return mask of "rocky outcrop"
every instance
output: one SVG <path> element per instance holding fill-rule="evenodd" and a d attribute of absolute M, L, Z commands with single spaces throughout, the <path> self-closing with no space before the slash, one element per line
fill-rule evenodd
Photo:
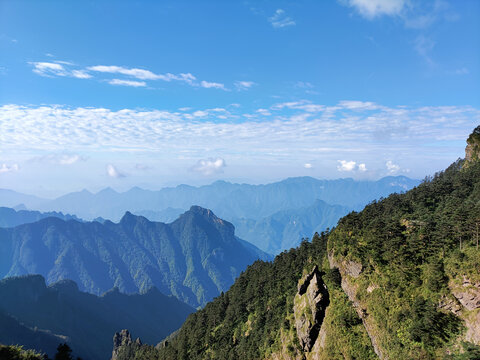
<path fill-rule="evenodd" d="M 294 299 L 294 308 L 295 326 L 300 344 L 304 352 L 310 352 L 312 349 L 318 337 L 325 315 L 325 311 L 329 303 L 329 295 L 317 266 L 315 266 L 312 271 L 300 279 L 298 286 L 298 291 Z"/>
<path fill-rule="evenodd" d="M 387 359 L 384 355 L 379 343 L 379 341 L 375 335 L 374 326 L 374 320 L 369 315 L 366 308 L 359 302 L 356 295 L 358 289 L 349 279 L 349 277 L 356 278 L 361 274 L 363 267 L 361 263 L 353 262 L 355 261 L 343 260 L 339 261 L 334 257 L 333 253 L 329 253 L 328 256 L 329 264 L 331 269 L 336 268 L 338 269 L 341 275 L 341 285 L 342 289 L 353 304 L 355 310 L 362 321 L 364 327 L 372 343 L 372 346 L 375 352 L 380 359 Z M 372 291 L 378 286 L 373 284 L 374 288 L 370 291 Z"/>
<path fill-rule="evenodd" d="M 131 335 L 127 329 L 124 329 L 119 332 L 115 333 L 114 337 L 113 338 L 113 349 L 112 356 L 111 360 L 118 360 L 120 351 L 121 351 L 122 347 L 130 347 L 134 346 L 139 348 L 142 344 L 141 340 L 138 338 L 134 341 L 132 341 Z"/>
<path fill-rule="evenodd" d="M 474 283 L 464 276 L 463 281 L 461 286 L 450 284 L 450 288 L 453 295 L 459 304 L 453 309 L 446 307 L 446 309 L 451 311 L 465 321 L 465 325 L 467 329 L 465 336 L 465 340 L 475 344 L 480 345 L 480 283 Z"/>
<path fill-rule="evenodd" d="M 456 287 L 452 289 L 452 293 L 464 307 L 468 310 L 474 310 L 480 307 L 480 283 L 473 283 L 468 279 L 465 276 L 461 287 Z"/>
<path fill-rule="evenodd" d="M 477 126 L 467 140 L 467 145 L 465 151 L 465 160 L 464 167 L 468 167 L 468 165 L 480 159 L 480 126 Z"/>

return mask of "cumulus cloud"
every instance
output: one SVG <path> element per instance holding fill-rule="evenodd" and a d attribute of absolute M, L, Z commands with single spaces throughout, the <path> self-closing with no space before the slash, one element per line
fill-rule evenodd
<path fill-rule="evenodd" d="M 290 26 L 296 25 L 295 21 L 290 17 L 288 17 L 283 9 L 277 9 L 273 15 L 269 18 L 268 19 L 271 24 L 274 28 L 282 28 Z"/>
<path fill-rule="evenodd" d="M 367 171 L 366 164 L 364 163 L 362 163 L 358 165 L 358 170 L 361 172 L 365 172 Z"/>
<path fill-rule="evenodd" d="M 350 172 L 355 170 L 356 168 L 356 163 L 355 161 L 339 160 L 338 159 L 339 165 L 337 166 L 337 170 L 343 172 Z"/>
<path fill-rule="evenodd" d="M 106 172 L 109 177 L 118 178 L 124 178 L 126 175 L 118 170 L 115 166 L 111 164 L 107 164 L 106 168 Z"/>
<path fill-rule="evenodd" d="M 389 159 L 386 163 L 386 166 L 389 174 L 394 174 L 399 172 L 400 170 L 400 166 L 396 164 L 395 164 L 390 160 Z"/>
<path fill-rule="evenodd" d="M 373 173 L 387 172 L 385 162 L 401 152 L 406 160 L 417 164 L 424 159 L 440 159 L 428 163 L 439 167 L 451 160 L 452 153 L 457 154 L 458 149 L 450 144 L 465 140 L 475 126 L 480 123 L 480 110 L 469 106 L 425 106 L 421 107 L 403 106 L 388 107 L 379 104 L 375 110 L 349 109 L 338 105 L 332 106 L 298 100 L 295 104 L 267 110 L 273 113 L 259 121 L 264 108 L 254 109 L 249 113 L 242 107 L 215 108 L 209 109 L 159 110 L 87 108 L 71 108 L 63 106 L 32 106 L 6 105 L 0 106 L 0 140 L 2 155 L 15 162 L 19 149 L 28 154 L 61 152 L 68 148 L 73 154 L 96 152 L 106 154 L 143 154 L 169 161 L 178 166 L 180 155 L 185 167 L 194 159 L 203 159 L 206 151 L 240 161 L 249 160 L 261 164 L 288 163 L 290 167 L 305 163 L 305 159 L 323 159 L 331 165 L 330 171 L 336 171 L 339 158 L 347 162 L 355 159 L 358 173 L 362 172 L 361 163 L 369 164 L 366 168 Z M 373 168 L 373 164 L 378 164 L 377 154 L 384 156 L 385 161 Z M 310 112 L 314 108 L 319 112 Z"/>
<path fill-rule="evenodd" d="M 0 174 L 8 173 L 13 172 L 15 172 L 19 170 L 19 165 L 17 164 L 9 165 L 5 163 L 2 163 L 0 167 Z"/>
<path fill-rule="evenodd" d="M 125 86 L 134 87 L 144 87 L 146 86 L 146 82 L 142 81 L 127 80 L 117 79 L 113 79 L 107 82 L 110 83 L 108 84 L 115 85 Z"/>
<path fill-rule="evenodd" d="M 255 85 L 256 84 L 252 81 L 236 81 L 235 84 L 235 88 L 236 86 L 237 90 L 247 90 L 251 88 L 251 87 Z"/>
<path fill-rule="evenodd" d="M 304 166 L 304 168 L 309 169 L 313 168 L 313 165 L 310 163 L 305 163 Z"/>
<path fill-rule="evenodd" d="M 225 160 L 221 158 L 210 158 L 208 159 L 203 159 L 198 161 L 196 165 L 192 168 L 193 171 L 198 172 L 206 176 L 208 176 L 214 174 L 223 173 L 223 170 L 226 166 Z"/>

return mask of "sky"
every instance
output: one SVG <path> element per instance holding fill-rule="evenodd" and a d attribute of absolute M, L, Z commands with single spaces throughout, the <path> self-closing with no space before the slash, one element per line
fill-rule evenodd
<path fill-rule="evenodd" d="M 394 174 L 420 179 L 441 170 L 464 154 L 465 139 L 480 122 L 480 2 L 476 0 L 415 0 L 181 1 L 50 1 L 0 0 L 0 187 L 50 197 L 86 188 L 94 192 L 109 186 L 122 192 L 134 186 L 153 189 L 184 183 L 194 185 L 207 184 L 219 179 L 236 182 L 266 183 L 297 175 L 331 179 L 348 177 L 373 180 Z"/>

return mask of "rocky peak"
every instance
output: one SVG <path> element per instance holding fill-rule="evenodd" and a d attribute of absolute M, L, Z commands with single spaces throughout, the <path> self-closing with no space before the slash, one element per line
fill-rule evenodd
<path fill-rule="evenodd" d="M 124 329 L 119 332 L 115 333 L 114 337 L 113 338 L 113 349 L 112 356 L 111 360 L 117 360 L 119 354 L 122 347 L 140 347 L 142 344 L 141 340 L 138 338 L 134 341 L 132 341 L 131 335 L 127 329 Z"/>
<path fill-rule="evenodd" d="M 301 278 L 298 284 L 298 291 L 294 299 L 294 309 L 295 324 L 297 335 L 303 351 L 307 352 L 311 351 L 318 337 L 325 314 L 326 309 L 329 304 L 329 295 L 321 276 L 322 275 L 316 265 L 312 271 Z"/>
<path fill-rule="evenodd" d="M 472 163 L 479 160 L 480 158 L 480 126 L 477 126 L 470 135 L 467 140 L 467 145 L 465 151 L 465 166 L 468 166 L 468 164 Z"/>

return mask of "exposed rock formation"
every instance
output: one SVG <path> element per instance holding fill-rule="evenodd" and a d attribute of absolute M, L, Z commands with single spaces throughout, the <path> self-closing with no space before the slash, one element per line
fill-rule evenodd
<path fill-rule="evenodd" d="M 341 275 L 341 287 L 352 303 L 358 315 L 361 319 L 367 333 L 371 340 L 374 351 L 380 359 L 386 359 L 379 345 L 379 342 L 375 335 L 373 319 L 368 314 L 367 309 L 363 307 L 356 297 L 357 289 L 351 281 L 349 281 L 348 277 L 357 278 L 361 273 L 363 268 L 362 264 L 352 261 L 342 260 L 344 261 L 338 261 L 334 258 L 333 253 L 329 253 L 328 257 L 330 268 L 337 268 Z"/>
<path fill-rule="evenodd" d="M 480 345 L 480 283 L 474 283 L 464 276 L 462 286 L 451 286 L 452 293 L 458 301 L 463 307 L 463 311 L 459 310 L 455 312 L 450 309 L 454 314 L 460 317 L 464 320 L 467 331 L 465 335 L 465 339 L 475 344 Z"/>
<path fill-rule="evenodd" d="M 325 314 L 325 310 L 329 304 L 329 295 L 317 266 L 315 266 L 313 270 L 300 279 L 298 286 L 298 292 L 295 297 L 294 302 L 294 310 L 295 324 L 297 335 L 303 351 L 307 352 L 311 351 L 318 337 Z"/>
<path fill-rule="evenodd" d="M 468 310 L 474 310 L 480 307 L 480 283 L 474 284 L 468 279 L 464 277 L 462 286 L 461 288 L 457 287 L 452 290 L 453 295 L 457 298 L 460 303 Z"/>
<path fill-rule="evenodd" d="M 113 338 L 113 345 L 112 360 L 118 360 L 118 356 L 121 348 L 123 346 L 131 347 L 129 346 L 134 345 L 139 348 L 142 344 L 141 340 L 138 338 L 134 341 L 132 341 L 131 335 L 127 329 L 124 329 L 119 332 L 115 333 L 114 337 Z"/>
<path fill-rule="evenodd" d="M 467 145 L 465 151 L 465 165 L 463 166 L 467 167 L 471 163 L 479 160 L 480 158 L 480 126 L 477 126 L 467 140 Z"/>

